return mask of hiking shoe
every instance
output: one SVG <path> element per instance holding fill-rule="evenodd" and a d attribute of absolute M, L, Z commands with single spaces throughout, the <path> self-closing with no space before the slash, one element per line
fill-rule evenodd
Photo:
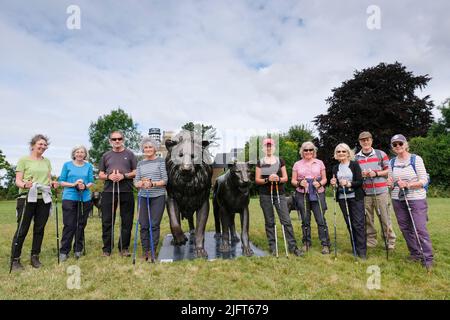
<path fill-rule="evenodd" d="M 297 248 L 296 248 L 290 252 L 296 256 L 299 256 L 300 257 L 304 255 L 304 253 L 301 249 Z"/>
<path fill-rule="evenodd" d="M 149 259 L 149 252 L 148 251 L 143 253 L 141 258 L 146 261 L 150 260 Z"/>
<path fill-rule="evenodd" d="M 20 258 L 16 258 L 14 259 L 13 260 L 12 265 L 12 269 L 10 270 L 15 271 L 19 271 L 24 270 L 24 268 L 20 261 Z"/>
<path fill-rule="evenodd" d="M 59 257 L 60 261 L 60 262 L 64 262 L 65 261 L 69 258 L 68 254 L 60 253 Z"/>
<path fill-rule="evenodd" d="M 325 255 L 326 254 L 330 254 L 330 250 L 328 246 L 323 246 L 322 249 L 321 253 Z"/>
<path fill-rule="evenodd" d="M 111 253 L 109 252 L 103 252 L 102 255 L 102 257 L 110 257 L 111 255 Z"/>
<path fill-rule="evenodd" d="M 407 257 L 406 259 L 410 262 L 421 262 L 421 258 L 412 256 L 407 256 Z"/>
<path fill-rule="evenodd" d="M 388 250 L 392 251 L 395 250 L 395 245 L 391 244 L 388 245 Z"/>
<path fill-rule="evenodd" d="M 127 250 L 129 249 L 125 249 L 120 252 L 120 256 L 125 257 L 130 257 L 131 255 L 129 251 Z"/>
<path fill-rule="evenodd" d="M 82 252 L 75 252 L 74 255 L 75 258 L 78 259 L 82 256 Z"/>
<path fill-rule="evenodd" d="M 32 255 L 31 258 L 31 265 L 35 268 L 40 268 L 42 265 L 40 261 L 39 260 L 39 255 Z"/>

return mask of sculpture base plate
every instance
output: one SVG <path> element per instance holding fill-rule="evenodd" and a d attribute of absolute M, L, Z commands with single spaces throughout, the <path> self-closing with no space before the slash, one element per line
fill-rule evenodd
<path fill-rule="evenodd" d="M 194 254 L 194 238 L 190 237 L 189 233 L 184 233 L 188 239 L 188 241 L 185 245 L 179 246 L 175 246 L 171 244 L 173 238 L 172 234 L 167 234 L 160 249 L 158 257 L 158 262 L 170 262 L 182 260 L 192 260 L 196 258 Z M 235 243 L 231 243 L 231 250 L 228 252 L 219 252 L 220 239 L 214 239 L 215 232 L 206 232 L 204 245 L 208 255 L 208 260 L 215 260 L 219 258 L 226 259 L 233 259 L 242 256 L 241 241 Z M 256 247 L 250 241 L 250 246 L 254 253 L 254 256 L 266 256 L 268 253 Z"/>

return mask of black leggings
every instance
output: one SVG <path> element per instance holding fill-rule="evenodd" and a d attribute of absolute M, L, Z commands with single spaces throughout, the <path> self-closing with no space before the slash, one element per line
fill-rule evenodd
<path fill-rule="evenodd" d="M 22 198 L 18 199 L 16 207 L 18 228 L 13 238 L 12 247 L 12 258 L 20 258 L 24 241 L 26 237 L 31 224 L 31 221 L 34 220 L 32 246 L 31 255 L 39 255 L 41 251 L 41 247 L 44 235 L 45 226 L 48 220 L 51 206 L 51 202 L 46 204 L 42 199 L 38 199 L 37 202 L 33 203 L 26 202 L 26 199 Z"/>

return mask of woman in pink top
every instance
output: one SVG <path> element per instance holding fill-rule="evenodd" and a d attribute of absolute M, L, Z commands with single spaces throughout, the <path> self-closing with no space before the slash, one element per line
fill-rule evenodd
<path fill-rule="evenodd" d="M 325 198 L 325 190 L 324 186 L 327 182 L 325 166 L 321 160 L 316 159 L 317 149 L 312 142 L 308 141 L 302 144 L 299 153 L 302 159 L 293 165 L 291 184 L 296 188 L 296 192 L 295 196 L 297 208 L 302 222 L 303 240 L 303 250 L 306 251 L 311 247 L 311 210 L 313 211 L 318 227 L 319 238 L 322 246 L 322 254 L 329 254 L 330 250 L 330 243 L 328 229 L 324 215 L 327 208 Z"/>

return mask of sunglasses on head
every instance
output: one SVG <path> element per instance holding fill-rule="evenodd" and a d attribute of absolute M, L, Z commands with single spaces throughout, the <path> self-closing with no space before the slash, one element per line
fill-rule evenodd
<path fill-rule="evenodd" d="M 404 143 L 402 142 L 393 142 L 392 145 L 392 147 L 403 146 Z"/>
<path fill-rule="evenodd" d="M 313 149 L 305 149 L 302 151 L 307 152 L 312 152 L 315 150 Z"/>
<path fill-rule="evenodd" d="M 119 138 L 111 138 L 111 141 L 121 141 L 124 139 L 121 137 Z"/>

